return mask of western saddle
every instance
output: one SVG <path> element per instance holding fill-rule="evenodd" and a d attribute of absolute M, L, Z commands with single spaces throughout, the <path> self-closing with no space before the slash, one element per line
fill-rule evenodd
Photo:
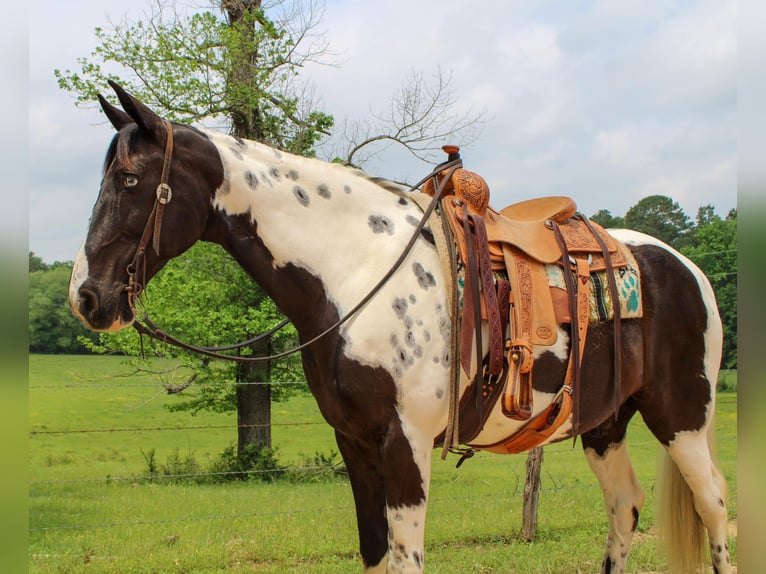
<path fill-rule="evenodd" d="M 614 307 L 615 405 L 619 390 L 620 362 L 620 308 L 614 270 L 629 264 L 623 248 L 598 225 L 577 213 L 574 201 L 568 197 L 557 196 L 526 200 L 496 211 L 489 206 L 489 186 L 480 175 L 462 168 L 458 146 L 444 146 L 451 168 L 439 171 L 423 185 L 422 192 L 431 196 L 440 191 L 440 212 L 445 228 L 449 229 L 455 252 L 451 264 L 456 289 L 463 285 L 461 309 L 455 313 L 458 323 L 459 364 L 472 383 L 458 404 L 460 373 L 455 365 L 449 423 L 435 443 L 444 445 L 443 457 L 450 450 L 469 456 L 476 450 L 510 453 L 522 452 L 543 443 L 572 415 L 572 436 L 578 435 L 580 371 L 589 322 L 591 272 L 606 271 L 608 287 Z M 533 346 L 549 346 L 556 343 L 559 324 L 570 324 L 570 353 L 564 381 L 550 405 L 534 414 L 532 384 Z M 472 443 L 499 399 L 505 416 L 525 422 L 521 429 L 498 443 L 483 445 Z M 566 290 L 550 286 L 545 267 L 551 263 L 563 267 Z M 488 355 L 483 355 L 482 322 L 487 321 L 489 338 Z M 469 445 L 469 450 L 459 450 L 459 444 Z"/>

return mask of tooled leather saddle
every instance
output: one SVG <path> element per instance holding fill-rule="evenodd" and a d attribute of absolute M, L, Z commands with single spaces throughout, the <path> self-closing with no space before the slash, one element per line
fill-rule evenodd
<path fill-rule="evenodd" d="M 448 426 L 435 442 L 449 449 L 457 449 L 461 443 L 474 449 L 505 453 L 523 452 L 545 441 L 572 415 L 574 436 L 578 427 L 580 372 L 589 319 L 589 283 L 592 272 L 605 270 L 610 294 L 614 303 L 615 397 L 619 392 L 620 356 L 620 308 L 614 270 L 628 264 L 624 249 L 597 224 L 578 214 L 572 198 L 559 196 L 527 200 L 496 211 L 489 206 L 489 186 L 481 176 L 464 168 L 440 171 L 424 184 L 421 191 L 432 196 L 441 188 L 440 211 L 456 247 L 455 270 L 463 287 L 461 312 L 455 314 L 459 323 L 459 364 L 472 383 L 459 401 L 453 399 Z M 532 384 L 533 346 L 555 344 L 559 325 L 569 324 L 570 350 L 565 379 L 550 405 L 534 414 Z M 505 416 L 525 422 L 519 431 L 495 444 L 483 445 L 473 443 L 499 399 Z M 558 264 L 564 271 L 565 290 L 549 285 L 545 265 Z M 458 146 L 443 146 L 450 163 L 460 159 Z M 489 337 L 488 354 L 484 353 L 482 322 L 486 324 Z M 458 393 L 459 374 L 453 372 L 453 393 Z"/>

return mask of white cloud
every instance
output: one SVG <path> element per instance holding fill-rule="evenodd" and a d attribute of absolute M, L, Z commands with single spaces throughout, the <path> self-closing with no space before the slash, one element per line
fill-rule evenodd
<path fill-rule="evenodd" d="M 309 66 L 305 71 L 314 80 L 327 112 L 335 115 L 337 127 L 347 119 L 368 119 L 371 109 L 382 109 L 410 71 L 421 70 L 427 77 L 440 68 L 453 74 L 457 108 L 488 109 L 488 121 L 480 140 L 463 151 L 466 167 L 479 171 L 490 182 L 495 207 L 536 195 L 571 194 L 586 214 L 604 208 L 621 215 L 645 193 L 671 194 L 692 217 L 700 204 L 713 203 L 722 214 L 736 204 L 736 2 L 732 0 L 669 0 L 661 2 L 597 0 L 588 4 L 557 0 L 550 2 L 488 0 L 470 5 L 461 0 L 366 2 L 328 0 L 322 28 L 332 49 L 340 53 L 338 67 Z M 67 4 L 45 0 L 39 8 L 30 37 L 30 161 L 52 165 L 31 176 L 30 206 L 62 200 L 60 226 L 84 229 L 109 134 L 97 126 L 98 116 L 73 108 L 71 98 L 54 87 L 52 67 L 76 67 L 75 57 L 90 53 L 95 25 L 104 24 L 107 11 L 117 20 L 128 8 L 136 15 L 147 9 L 114 0 L 107 4 L 93 0 Z M 62 258 L 76 251 L 78 244 L 63 246 L 64 239 L 50 239 L 52 223 L 30 224 L 30 247 L 46 257 Z M 393 151 L 372 167 L 379 175 L 416 180 L 429 168 Z M 71 192 L 50 194 L 49 183 L 58 174 L 72 174 L 59 180 Z M 67 42 L 59 41 L 65 29 Z"/>

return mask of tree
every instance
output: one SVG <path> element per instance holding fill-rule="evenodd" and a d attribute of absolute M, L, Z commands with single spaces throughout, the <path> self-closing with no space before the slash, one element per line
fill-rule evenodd
<path fill-rule="evenodd" d="M 430 82 L 426 81 L 422 72 L 412 70 L 399 89 L 392 97 L 387 111 L 373 111 L 371 120 L 347 122 L 344 128 L 344 139 L 338 147 L 336 161 L 354 167 L 361 168 L 369 161 L 391 145 L 400 145 L 419 160 L 432 163 L 435 159 L 434 152 L 441 151 L 441 146 L 457 137 L 463 146 L 472 143 L 482 130 L 485 111 L 475 112 L 471 109 L 458 113 L 454 111 L 454 95 L 452 91 L 452 77 L 439 69 Z M 443 161 L 440 154 L 437 161 Z"/>
<path fill-rule="evenodd" d="M 625 226 L 624 218 L 619 216 L 614 217 L 608 209 L 601 209 L 589 218 L 593 221 L 608 229 L 621 228 Z"/>
<path fill-rule="evenodd" d="M 199 243 L 184 254 L 168 263 L 148 286 L 142 301 L 148 314 L 169 333 L 180 334 L 194 344 L 205 346 L 220 346 L 247 339 L 272 327 L 282 319 L 273 303 L 231 258 L 217 244 Z M 305 388 L 295 385 L 278 385 L 273 388 L 263 383 L 270 381 L 301 381 L 303 377 L 298 355 L 269 364 L 269 378 L 253 378 L 236 363 L 212 360 L 150 339 L 141 340 L 131 329 L 114 333 L 101 334 L 99 343 L 90 347 L 99 352 L 119 351 L 130 354 L 137 369 L 148 369 L 141 356 L 146 353 L 179 359 L 183 367 L 163 375 L 163 383 L 168 393 L 177 395 L 180 400 L 169 409 L 194 414 L 202 410 L 221 412 L 237 412 L 239 420 L 238 446 L 244 449 L 247 444 L 269 445 L 270 429 L 269 424 L 270 400 L 280 401 Z M 289 326 L 274 335 L 268 344 L 270 352 L 280 351 L 297 344 L 295 330 Z M 247 389 L 270 389 L 268 394 L 252 393 L 251 401 L 267 398 L 267 402 L 247 413 L 241 407 L 242 395 L 249 397 Z M 245 347 L 239 355 L 251 355 L 260 350 Z"/>
<path fill-rule="evenodd" d="M 29 251 L 29 261 L 28 268 L 29 272 L 41 271 L 47 269 L 47 267 L 42 258 Z"/>
<path fill-rule="evenodd" d="M 315 31 L 323 10 L 318 0 L 221 0 L 211 3 L 210 9 L 181 14 L 171 2 L 156 0 L 146 21 L 119 23 L 96 29 L 98 45 L 89 57 L 79 58 L 80 72 L 55 70 L 60 88 L 75 94 L 77 105 L 94 103 L 97 93 L 106 92 L 106 79 L 117 81 L 168 118 L 191 123 L 201 121 L 223 123 L 233 135 L 262 142 L 301 155 L 314 155 L 314 146 L 333 127 L 334 119 L 316 108 L 310 88 L 299 82 L 298 73 L 305 63 L 321 61 L 329 54 L 325 40 Z M 387 138 L 419 151 L 431 139 L 454 134 L 475 124 L 448 113 L 452 101 L 449 86 L 440 73 L 434 90 L 418 79 L 396 99 L 392 109 L 399 109 L 401 122 Z M 240 428 L 252 430 L 240 433 L 240 453 L 246 440 L 269 444 L 270 429 L 270 388 L 266 385 L 241 385 L 225 400 L 239 404 Z M 271 364 L 238 367 L 235 376 L 238 381 L 269 380 L 274 376 Z M 361 165 L 360 150 L 381 140 L 368 130 L 362 142 L 348 144 L 354 151 L 344 161 Z M 261 308 L 263 295 L 255 291 L 243 302 L 247 308 Z M 264 341 L 256 352 L 266 354 L 276 341 Z M 106 70 L 119 67 L 128 77 L 122 78 Z M 218 400 L 209 397 L 211 408 L 218 408 Z M 208 362 L 204 364 L 211 372 L 219 368 Z M 183 337 L 190 338 L 182 329 L 173 331 Z M 209 325 L 220 332 L 222 324 Z M 172 300 L 167 305 L 178 307 Z"/>
<path fill-rule="evenodd" d="M 71 263 L 55 263 L 49 266 L 43 263 L 42 259 L 30 252 L 30 264 L 28 314 L 29 351 L 33 353 L 86 353 L 86 348 L 80 340 L 81 336 L 95 341 L 95 335 L 87 331 L 69 310 L 68 293 L 68 284 L 72 267 Z"/>
<path fill-rule="evenodd" d="M 233 135 L 260 141 L 297 154 L 313 155 L 313 146 L 332 124 L 332 117 L 312 108 L 312 102 L 297 98 L 303 92 L 296 80 L 300 66 L 323 55 L 326 44 L 311 33 L 318 21 L 318 5 L 312 0 L 273 3 L 265 8 L 260 0 L 223 0 L 213 3 L 211 10 L 182 14 L 161 0 L 154 4 L 147 22 L 122 23 L 95 30 L 99 44 L 89 58 L 80 58 L 81 73 L 55 70 L 61 88 L 76 93 L 78 103 L 93 102 L 97 93 L 103 92 L 107 79 L 118 81 L 170 118 L 188 122 L 204 120 L 225 121 Z M 271 447 L 270 416 L 271 386 L 251 383 L 271 381 L 276 372 L 270 364 L 254 366 L 221 365 L 216 362 L 187 358 L 195 382 L 238 381 L 238 386 L 199 387 L 205 389 L 178 406 L 193 411 L 206 408 L 217 410 L 236 409 L 238 414 L 238 452 L 242 453 L 249 443 Z M 249 281 L 238 280 L 227 284 L 237 287 L 237 295 L 203 302 L 198 295 L 189 301 L 165 300 L 157 316 L 175 333 L 188 340 L 203 342 L 219 337 L 229 344 L 236 333 L 246 340 L 261 330 L 275 313 L 262 292 Z M 230 257 L 201 247 L 154 280 L 171 292 L 182 292 L 189 278 L 176 270 L 185 262 L 198 260 L 200 270 L 218 268 L 221 273 L 235 274 L 239 267 Z M 137 346 L 119 335 L 112 344 L 105 335 L 105 347 L 139 353 Z M 189 307 L 211 311 L 206 321 L 187 321 Z M 117 64 L 129 74 L 127 80 L 104 72 L 102 65 Z M 253 352 L 267 351 L 278 343 L 265 340 Z M 208 333 L 199 332 L 198 327 L 207 323 Z M 253 313 L 264 318 L 257 321 Z"/>
<path fill-rule="evenodd" d="M 210 9 L 186 14 L 178 12 L 172 3 L 156 0 L 146 21 L 112 23 L 95 31 L 98 45 L 89 57 L 78 58 L 81 72 L 54 70 L 60 87 L 75 94 L 77 105 L 92 105 L 98 93 L 109 94 L 107 78 L 117 82 L 170 119 L 191 123 L 202 120 L 226 122 L 232 133 L 299 154 L 312 154 L 313 147 L 332 125 L 333 117 L 313 108 L 313 103 L 306 98 L 306 89 L 297 82 L 298 70 L 308 62 L 317 60 L 327 51 L 324 41 L 313 33 L 322 13 L 315 0 L 277 1 L 262 7 L 262 0 L 223 0 L 211 2 Z M 128 73 L 125 78 L 104 71 L 115 64 Z"/>
<path fill-rule="evenodd" d="M 724 329 L 724 342 L 722 362 L 723 368 L 732 369 L 737 367 L 737 229 L 736 210 L 731 210 L 725 220 L 716 215 L 712 206 L 703 206 L 698 211 L 697 224 L 690 236 L 688 245 L 681 248 L 681 252 L 697 264 L 707 276 L 713 286 Z"/>
<path fill-rule="evenodd" d="M 629 209 L 625 214 L 624 223 L 627 228 L 646 233 L 655 237 L 674 247 L 679 248 L 684 245 L 692 228 L 689 219 L 680 206 L 669 197 L 661 195 L 652 195 L 641 199 L 638 203 Z"/>

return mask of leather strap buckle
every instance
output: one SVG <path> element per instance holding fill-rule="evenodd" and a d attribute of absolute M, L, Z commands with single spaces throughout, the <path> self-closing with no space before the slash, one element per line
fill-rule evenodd
<path fill-rule="evenodd" d="M 164 182 L 159 184 L 156 191 L 157 202 L 163 205 L 167 204 L 171 201 L 172 197 L 172 188 L 166 183 Z"/>

